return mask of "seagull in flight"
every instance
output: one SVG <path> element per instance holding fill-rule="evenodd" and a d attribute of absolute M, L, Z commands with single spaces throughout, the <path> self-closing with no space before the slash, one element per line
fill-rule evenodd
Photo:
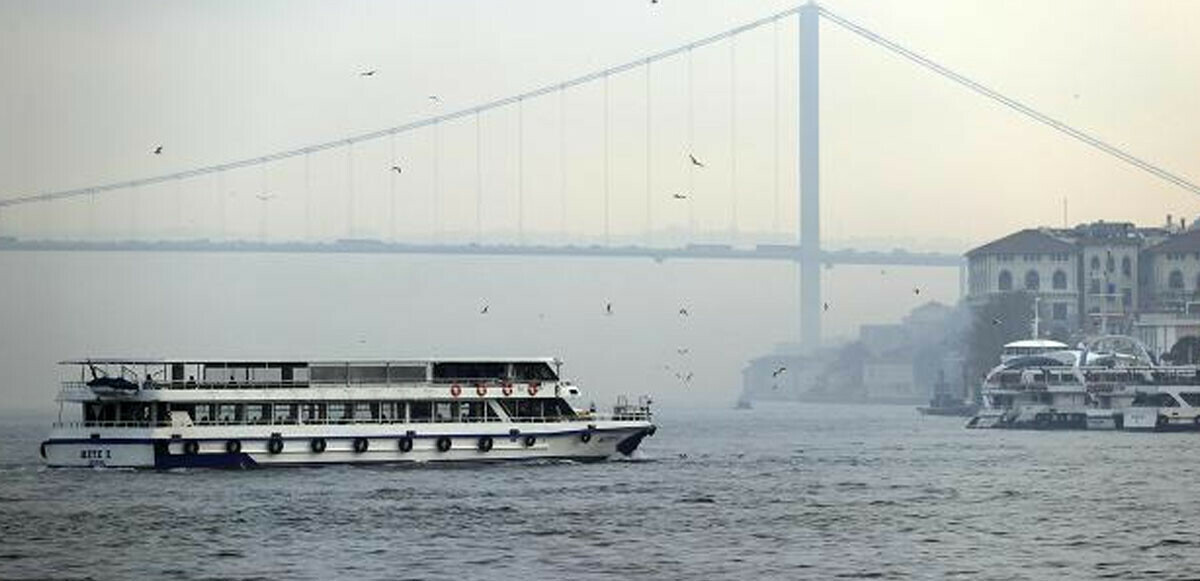
<path fill-rule="evenodd" d="M 400 166 L 396 165 L 392 165 L 390 169 L 398 174 L 402 174 L 402 169 Z"/>
<path fill-rule="evenodd" d="M 702 168 L 707 166 L 698 160 L 693 154 L 689 154 L 689 157 L 692 164 Z"/>
<path fill-rule="evenodd" d="M 429 100 L 436 103 L 440 103 L 440 97 L 436 95 L 430 95 L 426 98 Z"/>
<path fill-rule="evenodd" d="M 994 317 L 996 318 L 992 318 L 991 323 L 994 326 L 1000 325 L 1003 321 L 998 317 Z"/>
<path fill-rule="evenodd" d="M 773 378 L 777 377 L 781 375 L 787 371 L 787 367 L 781 366 L 777 368 L 771 373 Z"/>
<path fill-rule="evenodd" d="M 678 348 L 677 351 L 678 354 L 683 355 L 687 354 L 691 351 L 690 350 L 689 348 Z"/>
<path fill-rule="evenodd" d="M 255 197 L 261 201 L 267 201 L 275 197 L 275 194 L 267 194 L 263 193 L 265 194 L 256 194 Z"/>
<path fill-rule="evenodd" d="M 686 307 L 681 307 L 678 312 L 680 316 L 689 316 L 689 313 Z"/>
<path fill-rule="evenodd" d="M 157 155 L 161 155 L 163 150 L 163 146 L 159 145 L 153 150 L 153 154 Z"/>
<path fill-rule="evenodd" d="M 480 314 L 487 314 L 489 311 L 489 306 L 485 304 L 482 308 L 480 312 Z"/>
<path fill-rule="evenodd" d="M 377 70 L 373 69 L 365 71 L 361 72 L 360 71 L 360 76 L 366 77 L 373 76 L 377 73 Z"/>
<path fill-rule="evenodd" d="M 673 194 L 673 198 L 677 200 L 684 200 L 689 199 L 687 195 L 683 194 L 675 193 L 677 194 Z"/>
<path fill-rule="evenodd" d="M 828 311 L 830 309 L 830 305 L 828 302 L 824 302 L 823 305 L 823 309 L 824 311 Z"/>
<path fill-rule="evenodd" d="M 920 293 L 921 292 L 919 287 L 915 287 L 913 290 L 914 295 L 919 295 Z"/>
<path fill-rule="evenodd" d="M 612 306 L 611 302 L 606 302 L 605 309 L 605 314 L 608 315 L 612 315 L 613 313 Z"/>

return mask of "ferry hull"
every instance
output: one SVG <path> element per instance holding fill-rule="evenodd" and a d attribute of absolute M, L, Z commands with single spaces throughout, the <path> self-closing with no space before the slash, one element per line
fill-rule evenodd
<path fill-rule="evenodd" d="M 370 463 L 487 462 L 550 459 L 594 461 L 633 453 L 645 437 L 653 434 L 657 428 L 649 422 L 612 422 L 609 426 L 548 425 L 536 430 L 526 426 L 497 425 L 489 429 L 457 430 L 399 425 L 389 429 L 379 425 L 351 430 L 303 426 L 258 426 L 263 429 L 249 432 L 207 427 L 161 430 L 116 429 L 80 434 L 67 430 L 57 431 L 40 448 L 47 464 L 52 467 L 87 467 L 167 469 L 201 467 L 242 468 L 269 466 Z"/>

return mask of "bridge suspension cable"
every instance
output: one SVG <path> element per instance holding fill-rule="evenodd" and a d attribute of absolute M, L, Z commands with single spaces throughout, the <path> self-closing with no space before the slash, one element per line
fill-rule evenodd
<path fill-rule="evenodd" d="M 351 145 L 458 119 L 510 105 L 605 78 L 730 38 L 798 13 L 800 6 L 792 8 L 689 43 L 648 56 L 574 78 L 453 112 L 426 118 L 400 125 L 272 154 L 157 176 L 108 184 L 0 199 L 0 207 L 40 202 L 149 185 L 248 167 Z"/>
<path fill-rule="evenodd" d="M 821 6 L 819 10 L 820 15 L 835 24 L 883 48 L 913 62 L 1000 104 L 1130 164 L 1165 181 L 1196 194 L 1200 194 L 1200 186 L 1180 176 L 1149 162 L 1039 111 L 1015 99 L 1006 96 L 984 85 L 964 76 L 834 13 Z"/>

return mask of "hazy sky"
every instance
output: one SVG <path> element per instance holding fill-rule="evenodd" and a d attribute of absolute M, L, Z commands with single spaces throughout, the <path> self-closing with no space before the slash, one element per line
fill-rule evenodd
<path fill-rule="evenodd" d="M 269 153 L 452 111 L 641 57 L 788 8 L 790 1 L 446 2 L 4 2 L 0 10 L 0 197 L 143 177 Z M 303 159 L 129 193 L 0 216 L 0 228 L 28 235 L 54 229 L 93 235 L 129 234 L 196 235 L 223 227 L 231 237 L 344 237 L 353 210 L 353 235 L 391 237 L 393 200 L 400 237 L 470 239 L 478 226 L 499 238 L 522 222 L 533 237 L 596 237 L 604 235 L 603 85 L 595 84 L 528 103 L 520 111 L 523 149 L 517 150 L 517 110 L 509 107 L 480 117 L 478 162 L 473 119 L 439 129 L 437 169 L 432 160 L 433 135 L 424 131 L 388 140 L 310 157 L 307 187 Z M 1158 224 L 1166 213 L 1197 215 L 1197 198 L 917 68 L 824 21 L 822 25 L 823 224 L 826 241 L 910 239 L 912 245 L 961 249 L 1021 227 L 1062 222 L 1062 198 L 1069 198 L 1070 222 L 1107 218 Z M 872 2 L 832 0 L 825 6 L 964 74 L 1194 180 L 1200 180 L 1200 75 L 1200 4 L 1192 2 Z M 692 54 L 694 122 L 688 142 L 686 56 L 654 65 L 650 75 L 650 151 L 647 171 L 646 74 L 642 69 L 610 79 L 609 229 L 615 238 L 644 239 L 648 221 L 655 230 L 727 232 L 736 210 L 738 230 L 795 235 L 795 22 L 791 19 Z M 691 149 L 710 167 L 690 171 L 684 156 Z M 271 192 L 269 219 L 253 194 Z M 386 170 L 394 160 L 406 167 L 402 177 Z M 688 192 L 692 202 L 674 202 L 674 192 Z"/>

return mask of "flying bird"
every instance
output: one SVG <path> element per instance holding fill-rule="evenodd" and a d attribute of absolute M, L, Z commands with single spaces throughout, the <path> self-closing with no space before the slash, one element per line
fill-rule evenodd
<path fill-rule="evenodd" d="M 440 103 L 440 99 L 441 98 L 436 95 L 428 95 L 427 99 L 434 102 Z"/>
<path fill-rule="evenodd" d="M 273 194 L 255 194 L 255 197 L 261 201 L 266 201 L 271 199 L 276 196 Z"/>
<path fill-rule="evenodd" d="M 998 317 L 991 319 L 991 324 L 994 326 L 1001 324 L 1002 320 Z"/>
<path fill-rule="evenodd" d="M 366 71 L 360 72 L 360 76 L 367 77 L 372 76 L 376 74 L 377 70 L 374 69 Z"/>
<path fill-rule="evenodd" d="M 690 348 L 678 348 L 677 351 L 678 354 L 682 355 L 686 354 L 690 352 Z"/>
<path fill-rule="evenodd" d="M 489 307 L 488 305 L 484 305 L 481 310 L 479 314 L 487 314 L 489 311 Z"/>
<path fill-rule="evenodd" d="M 613 313 L 612 306 L 611 302 L 607 302 L 605 306 L 605 314 L 608 315 L 612 315 Z"/>
<path fill-rule="evenodd" d="M 390 169 L 398 174 L 402 174 L 402 169 L 400 166 L 396 165 L 392 165 Z"/>
<path fill-rule="evenodd" d="M 823 303 L 823 309 L 824 311 L 828 311 L 830 307 L 830 305 L 828 302 L 824 302 L 826 303 Z"/>
<path fill-rule="evenodd" d="M 920 293 L 920 288 L 914 288 L 913 291 L 914 295 L 919 295 Z"/>
<path fill-rule="evenodd" d="M 689 157 L 692 164 L 699 167 L 707 167 L 703 163 L 698 160 L 693 154 L 689 154 Z"/>
<path fill-rule="evenodd" d="M 787 368 L 783 366 L 781 366 L 777 368 L 772 372 L 772 378 L 777 377 L 786 372 Z"/>
<path fill-rule="evenodd" d="M 681 307 L 677 313 L 681 316 L 689 316 L 689 312 L 688 311 L 685 307 Z"/>
<path fill-rule="evenodd" d="M 683 200 L 688 199 L 688 196 L 684 194 L 680 194 L 676 193 L 678 194 L 673 194 L 673 198 L 677 200 Z"/>
<path fill-rule="evenodd" d="M 163 146 L 159 145 L 153 150 L 153 154 L 157 155 L 161 155 L 161 154 L 163 150 Z"/>

